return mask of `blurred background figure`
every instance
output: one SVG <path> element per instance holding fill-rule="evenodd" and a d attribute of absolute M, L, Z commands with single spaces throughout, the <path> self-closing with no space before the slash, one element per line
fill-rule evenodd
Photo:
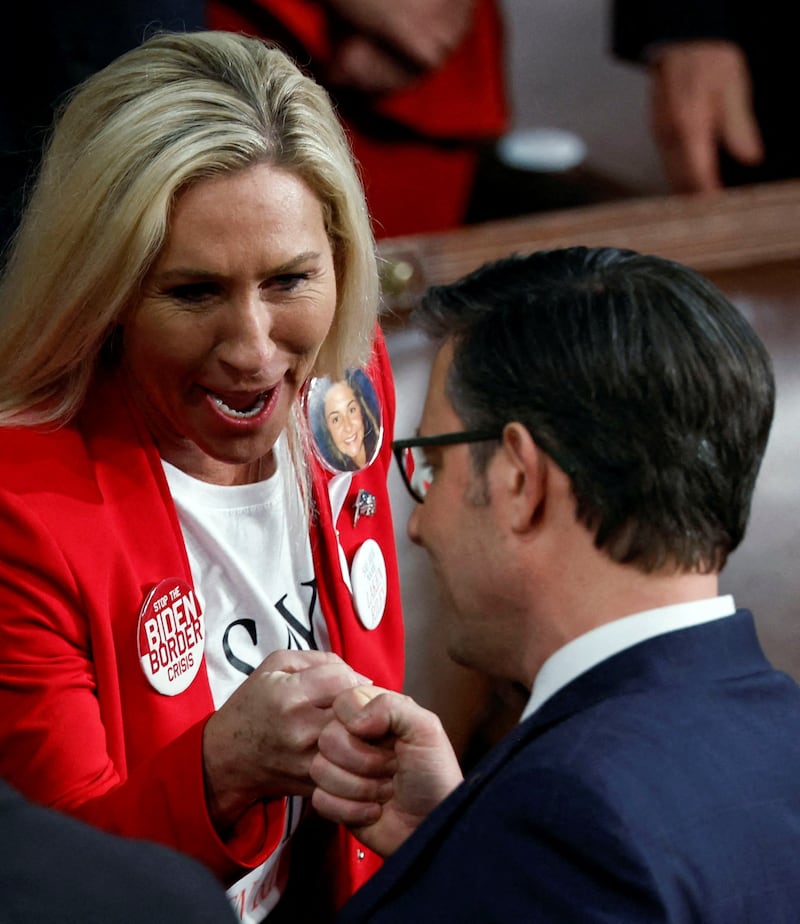
<path fill-rule="evenodd" d="M 465 220 L 481 154 L 507 129 L 508 121 L 502 23 L 497 0 L 312 0 L 208 0 L 208 27 L 244 32 L 275 40 L 332 93 L 361 169 L 377 237 L 442 230 L 460 225 Z"/>
<path fill-rule="evenodd" d="M 135 0 L 109 4 L 84 0 L 59 5 L 48 1 L 34 9 L 17 6 L 7 13 L 6 48 L 0 67 L 7 93 L 0 102 L 0 245 L 16 226 L 25 183 L 37 161 L 57 103 L 78 82 L 157 29 L 225 28 L 274 39 L 332 93 L 359 160 L 377 237 L 443 230 L 464 224 L 662 190 L 663 180 L 654 145 L 644 123 L 646 72 L 615 59 L 608 51 L 608 0 L 403 0 L 387 5 L 378 0 Z"/>
<path fill-rule="evenodd" d="M 797 13 L 770 0 L 757 6 L 743 0 L 671 0 L 659 3 L 643 3 L 638 0 L 612 0 L 612 50 L 621 59 L 646 65 L 650 81 L 652 132 L 661 154 L 667 181 L 674 192 L 707 192 L 726 186 L 793 178 L 800 172 L 798 128 L 783 104 L 794 83 L 793 60 Z"/>

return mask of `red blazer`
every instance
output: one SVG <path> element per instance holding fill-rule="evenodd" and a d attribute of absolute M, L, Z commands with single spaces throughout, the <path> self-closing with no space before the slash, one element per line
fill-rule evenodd
<path fill-rule="evenodd" d="M 96 387 L 77 421 L 50 433 L 26 428 L 0 429 L 0 773 L 33 801 L 58 807 L 109 831 L 162 842 L 201 860 L 228 885 L 267 858 L 283 832 L 283 801 L 252 808 L 228 842 L 221 841 L 206 810 L 201 749 L 202 732 L 213 706 L 204 665 L 187 690 L 176 696 L 161 695 L 148 683 L 137 655 L 137 620 L 145 595 L 164 578 L 177 577 L 192 583 L 185 546 L 156 448 L 119 383 L 113 380 Z M 362 627 L 342 576 L 326 488 L 328 476 L 312 462 L 317 519 L 312 527 L 311 540 L 320 600 L 334 651 L 380 686 L 401 688 L 404 646 L 396 558 L 386 483 L 396 400 L 384 343 L 379 334 L 370 371 L 384 411 L 384 440 L 376 463 L 354 475 L 337 530 L 348 563 L 367 537 L 378 541 L 387 563 L 388 595 L 383 619 L 373 631 Z M 340 828 L 331 875 L 339 902 L 366 879 L 379 863 Z M 360 487 L 376 497 L 376 513 L 353 524 L 353 502 Z"/>

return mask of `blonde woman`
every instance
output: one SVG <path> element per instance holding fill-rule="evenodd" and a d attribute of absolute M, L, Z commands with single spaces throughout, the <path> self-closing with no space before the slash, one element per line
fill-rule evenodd
<path fill-rule="evenodd" d="M 394 419 L 392 379 L 376 321 L 379 295 L 373 237 L 361 187 L 346 140 L 325 93 L 276 48 L 231 33 L 158 34 L 90 78 L 75 92 L 58 119 L 0 286 L 0 772 L 34 801 L 61 808 L 104 829 L 167 843 L 203 861 L 223 882 L 242 921 L 261 921 L 278 905 L 301 920 L 328 913 L 369 876 L 378 861 L 340 829 L 325 826 L 308 811 L 309 765 L 335 695 L 367 678 L 396 689 L 402 684 L 403 637 L 386 478 L 390 435 L 373 465 L 342 478 L 325 471 L 309 448 L 302 396 L 309 380 L 363 367 L 379 393 L 387 435 Z M 304 855 L 298 890 L 291 884 L 289 854 L 302 846 Z M 358 516 L 357 504 L 366 495 L 371 499 L 370 516 Z"/>

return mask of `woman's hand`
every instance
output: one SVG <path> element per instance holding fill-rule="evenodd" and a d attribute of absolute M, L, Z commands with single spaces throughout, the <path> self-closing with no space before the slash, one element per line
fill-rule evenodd
<path fill-rule="evenodd" d="M 366 679 L 347 666 L 337 655 L 325 652 L 280 650 L 270 654 L 209 720 L 204 731 L 203 754 L 209 812 L 217 830 L 224 835 L 244 812 L 256 801 L 296 795 L 310 796 L 314 789 L 308 770 L 317 751 L 320 733 L 333 717 L 332 705 L 335 698 L 345 690 L 364 684 Z"/>

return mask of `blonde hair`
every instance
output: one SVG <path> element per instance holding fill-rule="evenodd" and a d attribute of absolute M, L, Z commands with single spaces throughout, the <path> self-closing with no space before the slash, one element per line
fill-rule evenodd
<path fill-rule="evenodd" d="M 333 324 L 320 352 L 313 374 L 342 377 L 346 368 L 366 361 L 378 312 L 379 289 L 374 242 L 361 184 L 345 135 L 325 91 L 296 67 L 282 51 L 258 39 L 222 32 L 159 33 L 88 79 L 74 93 L 57 121 L 0 284 L 0 425 L 58 425 L 67 422 L 81 407 L 105 345 L 164 243 L 174 196 L 193 181 L 265 162 L 301 177 L 321 201 L 336 268 L 337 305 Z M 298 452 L 297 409 L 290 439 Z"/>

